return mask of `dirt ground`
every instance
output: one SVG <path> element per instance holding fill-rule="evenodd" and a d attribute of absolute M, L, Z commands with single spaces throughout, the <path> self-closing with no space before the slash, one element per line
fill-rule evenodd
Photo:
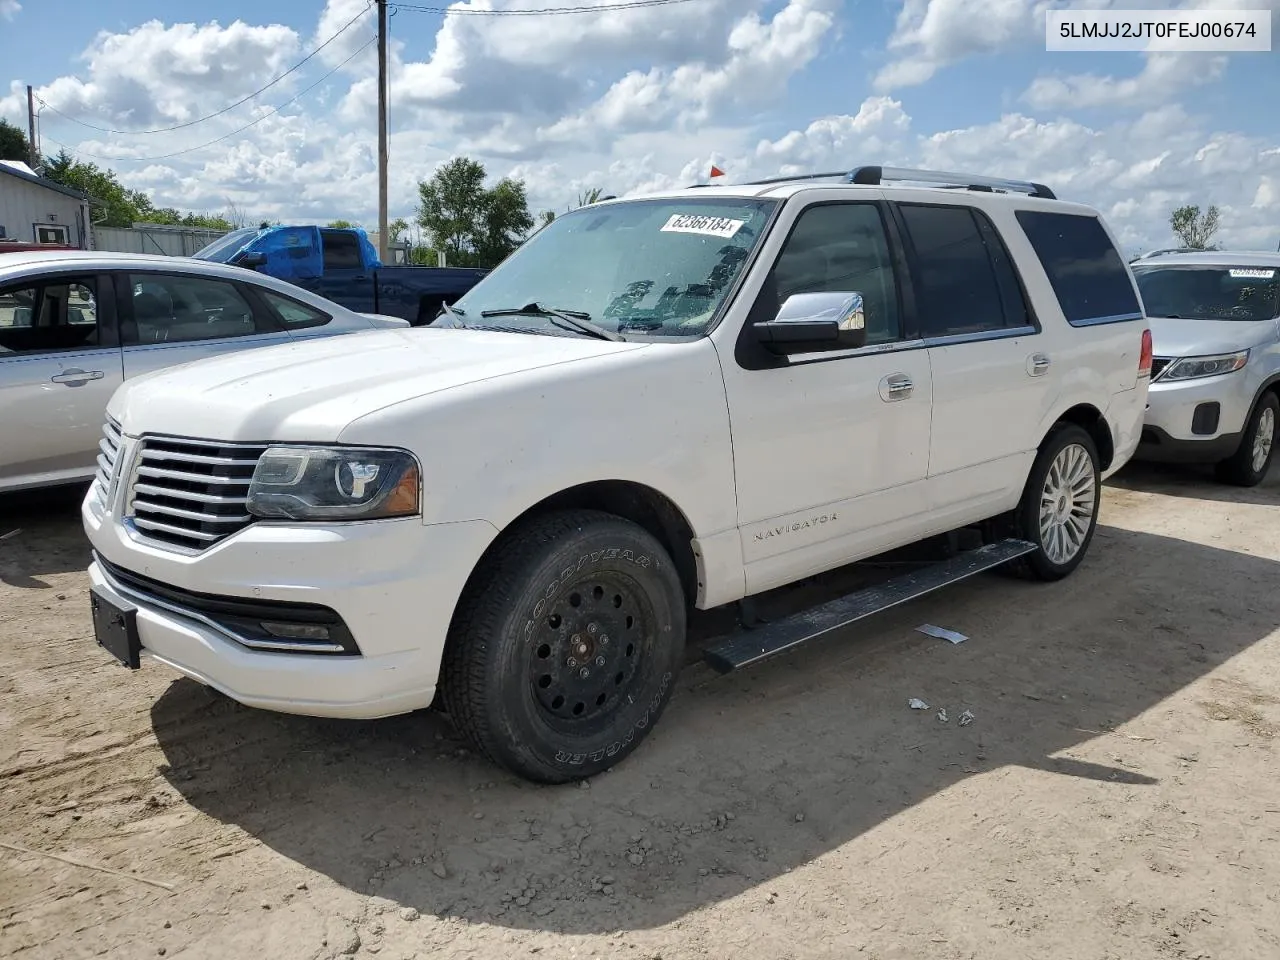
<path fill-rule="evenodd" d="M 692 664 L 656 732 L 625 764 L 584 787 L 539 788 L 515 780 L 466 754 L 445 720 L 430 714 L 362 724 L 311 720 L 246 710 L 154 665 L 130 676 L 92 642 L 76 495 L 0 500 L 0 531 L 23 530 L 0 545 L 0 956 L 30 958 L 496 958 L 829 958 L 1026 960 L 1280 957 L 1280 468 L 1257 490 L 1222 489 L 1199 471 L 1131 467 L 1109 484 L 1091 557 L 1069 581 L 1046 587 L 985 575 L 728 678 Z M 968 634 L 959 646 L 914 632 L 927 621 Z M 699 617 L 701 636 L 723 628 L 723 617 Z"/>

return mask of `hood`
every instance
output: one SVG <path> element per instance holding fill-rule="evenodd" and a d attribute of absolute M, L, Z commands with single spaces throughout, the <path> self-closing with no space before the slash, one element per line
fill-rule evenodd
<path fill-rule="evenodd" d="M 236 352 L 165 369 L 126 382 L 114 395 L 107 409 L 131 436 L 154 433 L 239 442 L 331 442 L 352 421 L 390 405 L 463 386 L 543 368 L 645 349 L 647 345 L 570 337 L 425 327 L 365 332 Z"/>
<path fill-rule="evenodd" d="M 1276 320 L 1244 321 L 1149 317 L 1149 324 L 1152 334 L 1154 356 L 1175 358 L 1189 356 L 1201 356 L 1232 352 L 1252 347 L 1271 338 L 1276 328 Z"/>

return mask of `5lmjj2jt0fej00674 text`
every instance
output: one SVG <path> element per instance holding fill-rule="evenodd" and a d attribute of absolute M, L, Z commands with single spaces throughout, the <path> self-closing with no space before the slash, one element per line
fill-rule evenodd
<path fill-rule="evenodd" d="M 1046 50 L 1067 52 L 1106 51 L 1173 52 L 1269 52 L 1271 48 L 1272 11 L 1268 10 L 1054 10 L 1046 13 Z"/>

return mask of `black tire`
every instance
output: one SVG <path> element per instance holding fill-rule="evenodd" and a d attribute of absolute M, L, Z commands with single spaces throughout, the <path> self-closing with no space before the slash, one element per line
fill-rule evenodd
<path fill-rule="evenodd" d="M 1055 426 L 1043 442 L 1031 469 L 1021 500 L 1014 514 L 1015 536 L 1035 544 L 1037 549 L 1010 565 L 1012 572 L 1026 579 L 1056 581 L 1066 577 L 1078 567 L 1087 552 L 1096 528 L 1101 492 L 1101 469 L 1096 444 L 1088 432 L 1075 424 L 1063 423 Z M 1045 499 L 1046 487 L 1055 462 L 1069 448 L 1077 448 L 1087 456 L 1087 476 L 1092 479 L 1092 498 L 1082 493 L 1082 501 L 1075 504 L 1067 502 L 1064 514 L 1062 497 L 1052 505 Z M 1078 518 L 1087 526 L 1072 554 L 1064 558 L 1053 544 L 1053 528 L 1060 525 L 1051 522 L 1047 534 L 1041 523 L 1041 511 L 1051 506 L 1063 517 L 1068 514 Z"/>
<path fill-rule="evenodd" d="M 1274 392 L 1267 392 L 1260 398 L 1244 430 L 1239 447 L 1233 455 L 1217 464 L 1215 471 L 1219 481 L 1243 487 L 1257 486 L 1266 476 L 1274 459 L 1277 437 L 1277 426 L 1280 422 L 1280 402 Z M 1259 463 L 1257 459 L 1260 433 L 1266 429 L 1270 431 L 1269 442 L 1265 443 L 1265 454 Z"/>
<path fill-rule="evenodd" d="M 561 783 L 592 776 L 618 763 L 639 745 L 667 705 L 685 655 L 685 600 L 675 567 L 659 542 L 642 527 L 607 513 L 575 509 L 538 516 L 509 532 L 473 576 L 454 616 L 441 668 L 442 701 L 453 723 L 481 755 L 527 779 L 545 783 Z"/>

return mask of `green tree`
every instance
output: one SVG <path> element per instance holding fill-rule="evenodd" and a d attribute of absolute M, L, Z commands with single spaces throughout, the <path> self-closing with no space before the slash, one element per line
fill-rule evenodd
<path fill-rule="evenodd" d="M 495 266 L 517 249 L 536 224 L 529 210 L 525 183 L 504 177 L 488 194 L 481 233 L 476 245 L 479 258 L 479 266 L 491 267 Z"/>
<path fill-rule="evenodd" d="M 355 223 L 344 219 L 336 219 L 328 223 L 326 227 L 340 229 L 352 228 L 359 225 Z"/>
<path fill-rule="evenodd" d="M 80 191 L 89 197 L 92 219 L 100 225 L 112 227 L 126 227 L 155 215 L 155 209 L 149 197 L 142 192 L 128 189 L 121 184 L 113 171 L 101 169 L 95 164 L 77 160 L 64 149 L 57 155 L 46 159 L 44 175 L 51 180 Z"/>
<path fill-rule="evenodd" d="M 136 222 L 142 222 L 230 231 L 234 225 L 226 216 L 183 212 L 175 208 L 157 208 L 146 193 L 126 188 L 119 180 L 114 171 L 100 168 L 95 164 L 78 160 L 64 149 L 54 156 L 46 157 L 43 172 L 47 178 L 85 193 L 89 197 L 92 219 L 100 225 L 111 227 L 129 227 Z"/>
<path fill-rule="evenodd" d="M 597 186 L 588 190 L 580 193 L 578 198 L 577 207 L 582 207 L 599 202 L 603 194 L 603 190 Z"/>
<path fill-rule="evenodd" d="M 1213 249 L 1209 242 L 1219 229 L 1219 212 L 1217 206 L 1211 206 L 1202 214 L 1198 205 L 1187 205 L 1178 208 L 1171 213 L 1170 222 L 1172 230 L 1185 247 L 1200 250 Z"/>
<path fill-rule="evenodd" d="M 553 222 L 556 218 L 556 213 L 552 210 L 543 210 L 539 216 L 539 228 L 544 227 Z"/>
<path fill-rule="evenodd" d="M 528 209 L 526 189 L 523 182 L 505 178 L 490 189 L 485 186 L 486 172 L 482 163 L 460 156 L 441 166 L 429 180 L 419 182 L 419 205 L 416 220 L 428 235 L 431 246 L 445 250 L 449 265 L 493 267 L 518 247 L 535 223 Z"/>
<path fill-rule="evenodd" d="M 388 228 L 388 236 L 390 242 L 398 242 L 402 235 L 406 234 L 409 228 L 408 222 L 403 217 L 398 217 L 389 223 Z"/>
<path fill-rule="evenodd" d="M 26 162 L 29 160 L 29 146 L 26 134 L 17 126 L 0 117 L 0 160 L 10 160 Z"/>

